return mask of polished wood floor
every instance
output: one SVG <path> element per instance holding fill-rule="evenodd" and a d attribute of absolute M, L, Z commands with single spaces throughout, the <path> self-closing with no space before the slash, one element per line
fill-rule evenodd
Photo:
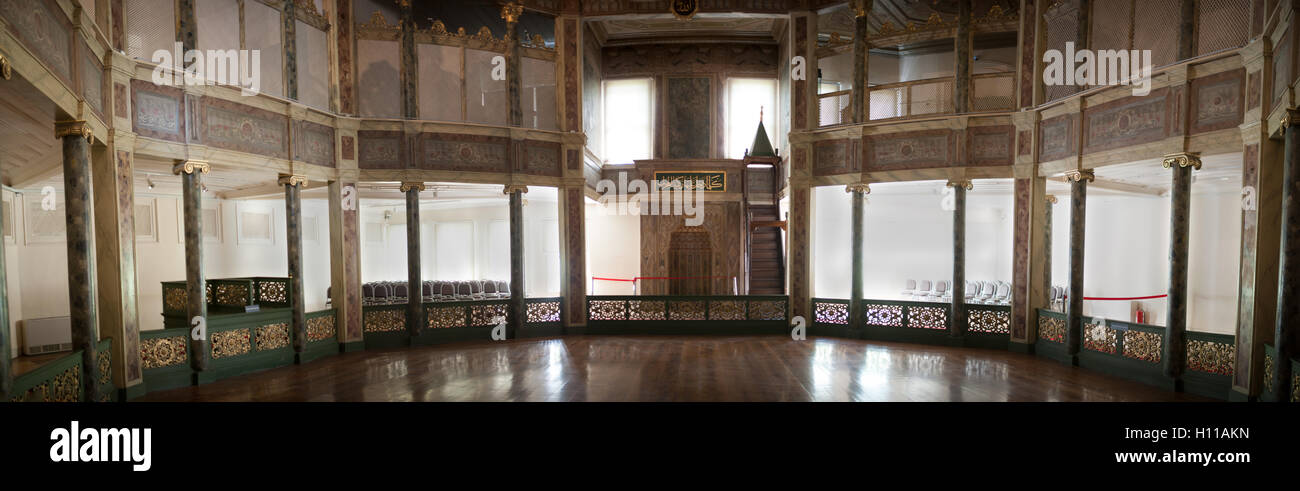
<path fill-rule="evenodd" d="M 701 337 L 687 336 L 571 336 L 567 337 L 467 343 L 342 354 L 303 365 L 278 368 L 198 386 L 150 393 L 142 401 L 1170 401 L 1206 399 L 1172 392 L 1030 356 L 1001 351 L 812 337 L 802 343 L 780 336 Z"/>

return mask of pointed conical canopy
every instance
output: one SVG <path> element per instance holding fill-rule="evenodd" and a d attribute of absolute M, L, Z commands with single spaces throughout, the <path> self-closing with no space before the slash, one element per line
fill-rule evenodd
<path fill-rule="evenodd" d="M 760 108 L 760 119 L 756 134 L 750 148 L 748 155 L 754 157 L 776 157 L 762 121 L 762 111 Z"/>

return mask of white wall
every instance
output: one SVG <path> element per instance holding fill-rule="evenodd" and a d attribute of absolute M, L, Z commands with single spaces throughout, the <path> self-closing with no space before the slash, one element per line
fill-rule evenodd
<path fill-rule="evenodd" d="M 596 281 L 593 288 L 590 277 L 630 279 L 640 275 L 640 217 L 633 215 L 619 215 L 614 212 L 615 206 L 606 207 L 588 200 L 586 208 L 587 293 L 593 295 L 633 295 L 633 284 L 629 282 Z"/>
<path fill-rule="evenodd" d="M 1169 197 L 1107 194 L 1090 189 L 1086 218 L 1084 295 L 1090 297 L 1128 297 L 1166 294 L 1168 289 Z M 1230 334 L 1234 332 L 1239 278 L 1240 216 L 1240 199 L 1237 193 L 1194 186 L 1191 209 L 1188 330 Z M 1068 285 L 1069 197 L 1063 193 L 1053 211 L 1052 283 L 1061 286 Z M 1131 321 L 1132 301 L 1084 301 L 1084 315 Z M 1163 325 L 1167 322 L 1167 302 L 1163 299 L 1138 301 L 1150 324 Z"/>
<path fill-rule="evenodd" d="M 265 276 L 282 277 L 287 275 L 287 251 L 284 221 L 285 213 L 282 199 L 240 201 L 216 200 L 222 216 L 220 241 L 205 242 L 205 275 L 211 279 L 248 276 Z M 21 204 L 16 207 L 15 242 L 5 244 L 10 287 L 11 323 L 16 324 L 19 320 L 68 315 L 66 242 L 25 242 L 22 227 Z M 179 216 L 180 211 L 177 197 L 137 194 L 136 204 L 154 202 L 156 237 L 136 239 L 138 302 L 141 330 L 162 329 L 161 281 L 184 281 L 184 247 Z M 304 221 L 314 218 L 317 222 L 315 239 L 305 236 L 303 245 L 304 267 L 303 277 L 305 306 L 308 311 L 326 308 L 326 290 L 330 281 L 329 222 L 325 200 L 304 199 L 303 204 Z M 236 232 L 236 213 L 240 206 L 271 211 L 274 239 L 266 244 L 239 244 Z"/>
<path fill-rule="evenodd" d="M 907 279 L 939 281 L 952 279 L 952 213 L 941 208 L 943 181 L 937 181 L 923 185 L 873 184 L 864 209 L 864 294 L 867 299 L 899 299 Z M 841 185 L 816 188 L 813 198 L 813 295 L 827 298 L 850 298 L 852 282 L 851 257 L 851 198 Z M 1012 199 L 1009 193 L 979 192 L 980 181 L 976 181 L 976 190 L 967 194 L 967 219 L 966 276 L 968 280 L 1007 281 L 1011 280 Z"/>
<path fill-rule="evenodd" d="M 485 279 L 509 281 L 508 200 L 503 197 L 467 200 L 458 203 L 425 201 L 421 205 L 421 276 L 426 280 L 458 280 Z M 559 296 L 559 240 L 558 212 L 555 189 L 535 186 L 524 196 L 525 254 L 525 294 L 531 297 Z M 403 281 L 407 278 L 406 259 L 406 224 L 404 204 L 368 204 L 363 200 L 360 207 L 362 219 L 361 273 L 363 282 L 380 281 Z M 466 251 L 470 262 L 464 270 L 469 271 L 469 276 L 447 271 L 439 271 L 437 254 L 440 244 L 445 250 Z M 438 236 L 439 223 L 462 223 L 469 226 L 469 236 Z M 493 223 L 503 224 L 507 227 L 503 245 L 499 234 L 492 234 Z M 371 228 L 379 229 L 380 242 L 372 241 Z M 390 218 L 385 222 L 384 211 L 392 212 Z"/>

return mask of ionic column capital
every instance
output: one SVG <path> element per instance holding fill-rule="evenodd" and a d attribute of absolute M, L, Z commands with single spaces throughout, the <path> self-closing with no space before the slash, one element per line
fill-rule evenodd
<path fill-rule="evenodd" d="M 527 193 L 529 188 L 525 185 L 505 185 L 503 189 L 503 194 L 509 195 L 516 192 L 523 193 Z"/>
<path fill-rule="evenodd" d="M 426 189 L 424 182 L 419 182 L 405 181 L 401 183 L 400 190 L 404 193 L 409 191 L 413 189 L 421 192 Z"/>
<path fill-rule="evenodd" d="M 1295 108 L 1291 108 L 1284 111 L 1280 123 L 1280 127 L 1284 130 L 1290 126 L 1300 122 L 1300 109 Z"/>
<path fill-rule="evenodd" d="M 84 138 L 88 141 L 93 141 L 93 131 L 86 121 L 82 120 L 74 120 L 70 121 L 64 121 L 56 122 L 55 127 L 55 138 L 63 138 L 69 136 L 80 136 Z"/>
<path fill-rule="evenodd" d="M 963 188 L 967 190 L 973 190 L 973 182 L 968 179 L 949 179 L 946 184 L 947 187 L 959 188 L 957 187 Z"/>
<path fill-rule="evenodd" d="M 858 183 L 850 184 L 846 186 L 845 191 L 848 193 L 855 193 L 870 194 L 871 190 L 870 191 L 869 183 L 863 182 Z"/>
<path fill-rule="evenodd" d="M 1054 204 L 1058 203 L 1058 199 L 1057 196 L 1053 195 L 1045 195 L 1045 202 L 1052 204 Z"/>
<path fill-rule="evenodd" d="M 1199 152 L 1179 152 L 1181 153 L 1168 154 L 1163 157 L 1162 162 L 1162 166 L 1167 169 L 1175 166 L 1180 167 L 1191 167 L 1196 170 L 1200 170 L 1202 165 Z"/>
<path fill-rule="evenodd" d="M 1065 174 L 1066 179 L 1070 182 L 1095 181 L 1095 174 L 1093 170 L 1089 169 L 1083 169 L 1077 170 L 1066 171 Z"/>
<path fill-rule="evenodd" d="M 173 166 L 173 175 L 200 173 L 207 174 L 210 172 L 210 165 L 208 162 L 196 160 L 179 160 Z"/>
<path fill-rule="evenodd" d="M 280 174 L 277 182 L 279 185 L 296 186 L 305 185 L 307 182 L 307 178 L 305 175 L 291 174 Z"/>

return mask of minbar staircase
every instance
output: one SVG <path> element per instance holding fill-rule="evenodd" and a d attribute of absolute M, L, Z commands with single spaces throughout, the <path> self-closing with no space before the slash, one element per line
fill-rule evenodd
<path fill-rule="evenodd" d="M 748 236 L 748 248 L 749 294 L 766 294 L 781 295 L 785 293 L 783 244 L 780 231 L 786 222 L 780 220 L 778 207 L 774 205 L 747 205 L 749 227 Z"/>

